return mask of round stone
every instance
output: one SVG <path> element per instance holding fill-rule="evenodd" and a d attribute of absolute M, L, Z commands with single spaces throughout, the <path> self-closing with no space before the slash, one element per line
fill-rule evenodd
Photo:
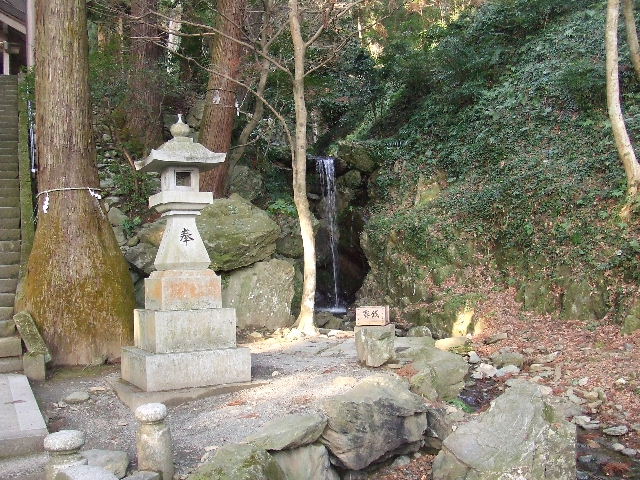
<path fill-rule="evenodd" d="M 44 449 L 51 452 L 61 452 L 78 450 L 85 444 L 85 436 L 84 432 L 76 430 L 63 430 L 47 435 L 44 440 Z"/>
<path fill-rule="evenodd" d="M 139 406 L 135 411 L 135 415 L 138 420 L 143 423 L 153 423 L 161 421 L 165 419 L 167 415 L 167 409 L 165 405 L 161 403 L 150 403 Z"/>

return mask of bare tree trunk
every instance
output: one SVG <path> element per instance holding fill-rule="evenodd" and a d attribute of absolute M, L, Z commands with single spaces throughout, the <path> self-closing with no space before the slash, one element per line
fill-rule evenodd
<path fill-rule="evenodd" d="M 256 103 L 253 114 L 249 122 L 246 124 L 238 138 L 238 147 L 232 150 L 227 160 L 228 164 L 228 171 L 230 176 L 245 150 L 247 143 L 251 135 L 263 117 L 264 111 L 264 103 L 258 98 L 256 98 Z M 263 60 L 261 64 L 261 72 L 259 82 L 255 92 L 259 95 L 263 97 L 269 72 L 269 60 Z"/>
<path fill-rule="evenodd" d="M 219 14 L 216 27 L 220 31 L 232 38 L 219 35 L 214 37 L 211 53 L 211 62 L 212 70 L 222 73 L 225 77 L 211 72 L 208 85 L 200 133 L 200 143 L 215 152 L 228 152 L 231 145 L 233 129 L 237 115 L 236 104 L 236 96 L 237 84 L 231 80 L 238 77 L 239 69 L 243 50 L 240 44 L 232 39 L 241 39 L 242 32 L 240 27 L 243 21 L 246 4 L 246 0 L 219 0 L 217 8 Z M 211 191 L 218 198 L 226 195 L 230 170 L 229 162 L 225 162 L 200 176 L 201 191 Z"/>
<path fill-rule="evenodd" d="M 29 259 L 23 293 L 16 308 L 29 310 L 51 350 L 55 364 L 77 365 L 119 358 L 121 345 L 132 343 L 133 287 L 126 263 L 116 242 L 113 231 L 98 201 L 86 188 L 99 189 L 95 147 L 93 141 L 88 79 L 88 47 L 85 0 L 38 0 L 36 6 L 37 33 L 36 93 L 39 159 L 38 188 L 40 192 L 50 191 L 39 196 L 38 223 L 32 251 Z"/>
<path fill-rule="evenodd" d="M 304 278 L 300 312 L 297 321 L 297 329 L 308 335 L 318 334 L 314 322 L 314 316 L 316 281 L 316 267 L 315 242 L 311 217 L 306 189 L 307 112 L 304 87 L 306 46 L 301 33 L 299 6 L 297 0 L 289 0 L 289 20 L 294 50 L 294 66 L 293 89 L 296 122 L 293 161 L 293 180 L 294 200 L 298 213 L 304 252 Z"/>
<path fill-rule="evenodd" d="M 627 132 L 621 108 L 618 68 L 618 42 L 617 38 L 620 0 L 608 0 L 607 17 L 605 37 L 606 59 L 606 77 L 608 110 L 614 137 L 619 156 L 622 162 L 627 176 L 628 194 L 631 201 L 637 196 L 640 185 L 640 167 Z"/>
<path fill-rule="evenodd" d="M 640 46 L 638 38 L 634 13 L 634 0 L 623 0 L 623 7 L 627 37 L 627 41 L 629 46 L 631 59 L 637 78 L 640 79 Z"/>
<path fill-rule="evenodd" d="M 238 147 L 233 150 L 228 157 L 228 172 L 230 177 L 235 167 L 245 151 L 247 143 L 251 135 L 263 117 L 264 111 L 264 104 L 260 98 L 264 95 L 269 73 L 269 68 L 271 64 L 268 57 L 269 53 L 269 30 L 266 26 L 270 25 L 273 6 L 273 0 L 264 0 L 263 28 L 260 37 L 260 46 L 263 57 L 260 63 L 260 77 L 255 91 L 256 95 L 256 102 L 253 114 L 250 120 L 243 129 L 238 139 Z"/>
<path fill-rule="evenodd" d="M 134 140 L 139 142 L 145 155 L 153 148 L 159 146 L 163 140 L 162 130 L 163 126 L 162 117 L 162 93 L 159 66 L 159 61 L 161 54 L 161 48 L 152 40 L 159 36 L 159 32 L 152 14 L 158 7 L 158 0 L 131 0 L 131 15 L 133 19 L 131 27 L 132 70 L 129 80 L 129 103 L 127 107 L 127 129 L 130 137 Z"/>

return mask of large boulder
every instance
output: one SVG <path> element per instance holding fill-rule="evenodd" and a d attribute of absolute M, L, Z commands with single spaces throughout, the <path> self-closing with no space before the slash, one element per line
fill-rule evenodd
<path fill-rule="evenodd" d="M 395 326 L 391 324 L 384 326 L 365 326 L 355 327 L 355 341 L 357 354 L 359 362 L 367 366 L 374 367 L 379 367 L 394 357 Z"/>
<path fill-rule="evenodd" d="M 373 150 L 373 149 L 362 143 L 346 141 L 343 141 L 338 143 L 338 157 L 348 163 L 352 168 L 361 172 L 370 173 L 374 171 L 379 165 L 379 160 Z"/>
<path fill-rule="evenodd" d="M 214 200 L 213 204 L 204 208 L 197 220 L 198 229 L 211 259 L 211 268 L 217 271 L 229 271 L 256 263 L 267 258 L 276 251 L 276 242 L 280 234 L 280 229 L 267 213 L 236 194 L 232 194 L 229 198 Z"/>
<path fill-rule="evenodd" d="M 607 293 L 606 286 L 602 285 L 597 285 L 593 287 L 585 280 L 576 281 L 572 278 L 565 281 L 566 286 L 562 301 L 561 317 L 586 321 L 595 320 L 599 320 L 604 317 L 608 310 L 607 303 Z"/>
<path fill-rule="evenodd" d="M 245 441 L 253 444 L 267 450 L 281 450 L 290 449 L 307 445 L 316 441 L 322 433 L 327 423 L 327 418 L 323 415 L 316 413 L 310 414 L 291 414 L 273 421 L 267 424 L 257 433 L 248 437 Z"/>
<path fill-rule="evenodd" d="M 166 219 L 162 218 L 157 221 L 145 224 L 141 227 L 137 234 L 139 238 L 141 243 L 146 243 L 158 248 L 161 242 L 162 238 L 166 225 Z"/>
<path fill-rule="evenodd" d="M 293 265 L 285 260 L 274 259 L 266 262 L 259 262 L 252 266 L 231 272 L 224 280 L 222 296 L 223 306 L 236 309 L 237 323 L 238 328 L 264 328 L 272 329 L 291 326 L 294 320 L 291 315 L 291 304 L 294 293 L 294 281 L 295 271 Z"/>
<path fill-rule="evenodd" d="M 433 480 L 563 480 L 576 478 L 575 460 L 576 456 L 576 427 L 562 418 L 544 396 L 537 385 L 519 379 L 506 393 L 496 399 L 490 409 L 471 422 L 461 425 L 444 440 L 442 449 L 433 463 Z"/>
<path fill-rule="evenodd" d="M 154 264 L 158 249 L 159 248 L 150 244 L 141 242 L 125 251 L 124 255 L 127 261 L 131 264 L 138 270 L 148 275 L 155 271 L 155 267 Z"/>
<path fill-rule="evenodd" d="M 375 462 L 384 460 L 396 453 L 404 453 L 417 450 L 421 446 L 424 432 L 427 428 L 426 405 L 422 398 L 410 392 L 403 380 L 398 377 L 385 375 L 379 375 L 366 378 L 357 384 L 347 393 L 329 398 L 322 402 L 322 406 L 328 417 L 328 423 L 321 439 L 335 458 L 333 463 L 352 470 L 360 470 Z"/>
<path fill-rule="evenodd" d="M 209 462 L 200 467 L 188 477 L 188 480 L 288 480 L 284 473 L 274 458 L 263 449 L 251 444 L 232 444 L 220 448 Z"/>
<path fill-rule="evenodd" d="M 259 197 L 264 193 L 262 177 L 259 172 L 243 165 L 237 165 L 234 168 L 230 178 L 229 191 L 232 193 L 236 193 L 247 200 L 252 201 Z"/>
<path fill-rule="evenodd" d="M 268 423 L 257 433 L 249 437 L 245 441 L 268 451 L 280 466 L 288 480 L 339 480 L 338 476 L 331 466 L 327 450 L 323 445 L 315 443 L 319 438 L 327 423 L 327 419 L 324 415 L 316 413 L 308 414 L 291 414 Z"/>
<path fill-rule="evenodd" d="M 437 392 L 439 398 L 446 400 L 451 400 L 457 397 L 460 392 L 464 387 L 464 379 L 468 372 L 468 364 L 462 356 L 426 345 L 418 345 L 396 350 L 396 358 L 413 360 L 412 366 L 418 371 L 416 379 L 411 378 L 412 388 L 418 388 L 420 392 L 430 398 L 428 384 Z M 421 341 L 428 337 L 409 338 L 414 342 Z"/>
<path fill-rule="evenodd" d="M 281 229 L 281 233 L 276 244 L 277 253 L 290 258 L 301 258 L 304 253 L 302 238 L 300 232 L 300 228 L 298 219 L 284 214 L 278 214 L 275 219 Z"/>
<path fill-rule="evenodd" d="M 340 478 L 331 465 L 327 449 L 322 444 L 314 444 L 289 450 L 273 452 L 272 455 L 285 474 L 287 480 L 338 480 Z"/>

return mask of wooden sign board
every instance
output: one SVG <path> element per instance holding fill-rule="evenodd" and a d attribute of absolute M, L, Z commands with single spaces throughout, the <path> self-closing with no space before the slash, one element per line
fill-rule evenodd
<path fill-rule="evenodd" d="M 389 310 L 389 306 L 364 306 L 356 308 L 356 326 L 375 326 L 386 325 L 390 322 Z"/>

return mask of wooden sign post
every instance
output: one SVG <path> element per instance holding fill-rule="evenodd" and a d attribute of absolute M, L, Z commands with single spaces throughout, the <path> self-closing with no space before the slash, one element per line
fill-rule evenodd
<path fill-rule="evenodd" d="M 389 324 L 389 306 L 364 306 L 356 308 L 356 326 L 383 326 Z"/>

